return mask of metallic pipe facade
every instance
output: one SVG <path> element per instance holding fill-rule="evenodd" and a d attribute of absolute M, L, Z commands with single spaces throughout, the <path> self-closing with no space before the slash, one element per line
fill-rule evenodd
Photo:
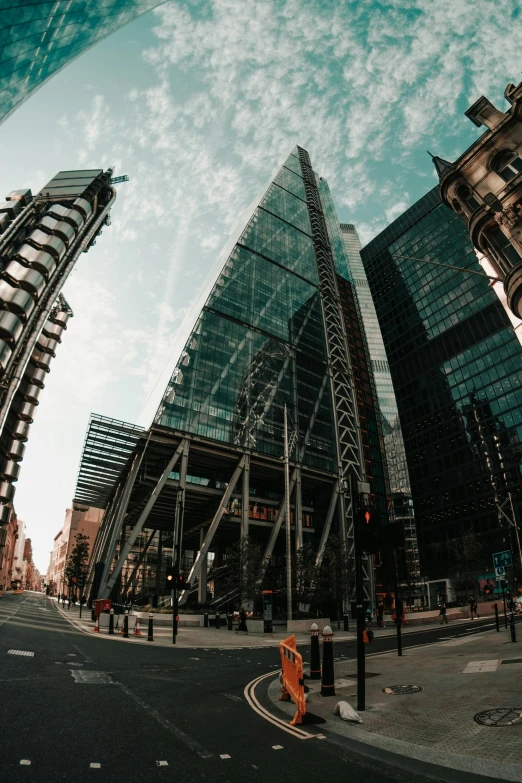
<path fill-rule="evenodd" d="M 0 205 L 0 531 L 3 517 L 9 518 L 8 508 L 12 504 L 29 433 L 51 365 L 73 312 L 60 291 L 81 252 L 86 252 L 109 220 L 109 212 L 116 194 L 110 182 L 112 171 L 95 170 L 83 172 L 60 172 L 34 199 L 30 190 L 12 191 Z"/>

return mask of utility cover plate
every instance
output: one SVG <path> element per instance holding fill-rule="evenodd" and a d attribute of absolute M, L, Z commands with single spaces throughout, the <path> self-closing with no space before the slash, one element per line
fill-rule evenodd
<path fill-rule="evenodd" d="M 522 708 L 514 708 L 505 707 L 486 710 L 475 715 L 474 719 L 479 725 L 495 727 L 505 727 L 517 725 L 522 725 Z"/>
<path fill-rule="evenodd" d="M 393 685 L 382 689 L 381 693 L 382 692 L 388 695 L 403 695 L 417 693 L 423 691 L 423 687 L 416 685 Z"/>

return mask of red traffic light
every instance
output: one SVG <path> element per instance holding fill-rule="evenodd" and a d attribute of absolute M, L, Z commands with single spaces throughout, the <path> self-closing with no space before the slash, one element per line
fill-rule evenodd
<path fill-rule="evenodd" d="M 78 582 L 77 581 L 77 579 L 74 575 L 71 580 L 74 583 Z"/>
<path fill-rule="evenodd" d="M 369 510 L 366 510 L 364 514 L 365 523 L 368 524 L 370 523 L 371 518 L 371 514 Z"/>

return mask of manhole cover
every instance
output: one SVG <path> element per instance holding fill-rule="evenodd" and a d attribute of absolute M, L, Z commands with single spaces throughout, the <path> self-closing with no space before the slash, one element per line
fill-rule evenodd
<path fill-rule="evenodd" d="M 420 686 L 416 685 L 395 685 L 393 686 L 389 686 L 383 689 L 382 688 L 382 692 L 388 695 L 402 695 L 416 693 L 420 692 L 424 689 Z"/>
<path fill-rule="evenodd" d="M 506 707 L 504 708 L 499 708 L 486 710 L 479 713 L 474 716 L 474 720 L 480 725 L 498 727 L 504 727 L 516 725 L 522 725 L 522 708 L 512 708 Z"/>

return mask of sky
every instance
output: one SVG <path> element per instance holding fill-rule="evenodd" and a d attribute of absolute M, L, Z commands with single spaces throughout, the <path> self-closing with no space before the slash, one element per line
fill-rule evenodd
<path fill-rule="evenodd" d="M 81 257 L 63 291 L 75 313 L 57 353 L 35 419 L 17 487 L 15 506 L 32 540 L 36 566 L 45 574 L 53 541 L 72 502 L 88 417 L 93 412 L 131 422 L 149 424 L 182 346 L 184 336 L 220 263 L 220 252 L 267 181 L 297 142 L 309 151 L 315 170 L 328 179 L 341 222 L 355 222 L 364 244 L 437 183 L 427 150 L 453 161 L 482 133 L 462 113 L 482 94 L 503 109 L 505 84 L 521 80 L 522 18 L 517 0 L 358 0 L 204 0 L 171 1 L 120 30 L 82 55 L 35 93 L 0 128 L 0 196 L 23 186 L 38 191 L 58 170 L 116 166 L 116 174 L 129 174 L 130 181 L 119 186 L 111 223 L 90 251 Z"/>

